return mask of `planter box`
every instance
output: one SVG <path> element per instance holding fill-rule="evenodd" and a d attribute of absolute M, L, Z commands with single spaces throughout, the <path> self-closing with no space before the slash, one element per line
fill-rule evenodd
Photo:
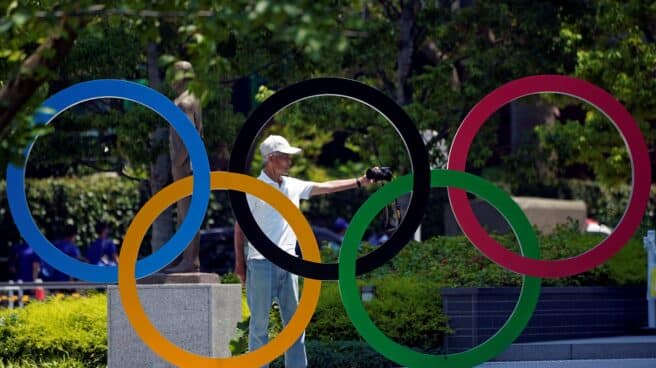
<path fill-rule="evenodd" d="M 535 312 L 526 328 L 515 342 L 530 342 L 595 337 L 617 336 L 633 334 L 646 325 L 647 313 L 645 287 L 543 287 Z M 444 348 L 449 353 L 464 351 L 483 342 L 493 335 L 505 322 L 514 308 L 519 295 L 519 288 L 454 288 L 441 290 L 444 312 L 449 318 L 449 326 L 454 329 L 454 334 L 446 336 Z"/>
<path fill-rule="evenodd" d="M 236 325 L 241 319 L 241 284 L 209 284 L 166 284 L 138 285 L 139 298 L 149 318 L 158 330 L 172 342 L 182 348 L 197 354 L 218 357 L 230 357 L 229 343 L 236 331 Z M 156 368 L 173 367 L 150 350 L 136 334 L 125 315 L 116 286 L 109 286 L 108 291 L 108 368 L 139 368 L 143 367 Z"/>

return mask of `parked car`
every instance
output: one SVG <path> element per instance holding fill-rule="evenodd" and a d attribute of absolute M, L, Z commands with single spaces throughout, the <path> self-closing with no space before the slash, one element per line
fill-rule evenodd
<path fill-rule="evenodd" d="M 234 271 L 234 231 L 233 227 L 220 227 L 200 231 L 200 259 L 202 272 L 212 272 L 222 274 Z M 341 243 L 342 239 L 339 235 L 324 227 L 312 226 L 313 232 L 320 247 L 329 246 L 336 250 Z"/>
<path fill-rule="evenodd" d="M 588 218 L 587 220 L 586 218 L 586 232 L 589 233 L 598 233 L 606 235 L 610 235 L 612 233 L 612 229 L 606 225 L 602 224 L 601 224 L 597 221 L 593 219 Z"/>

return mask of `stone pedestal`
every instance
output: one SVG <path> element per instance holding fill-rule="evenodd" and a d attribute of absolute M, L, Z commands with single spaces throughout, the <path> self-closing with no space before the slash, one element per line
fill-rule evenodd
<path fill-rule="evenodd" d="M 578 222 L 580 231 L 585 230 L 587 208 L 585 202 L 578 200 L 569 200 L 529 197 L 516 197 L 511 197 L 520 207 L 532 225 L 536 226 L 543 234 L 551 234 L 558 225 L 567 225 L 572 221 Z M 499 212 L 486 201 L 477 198 L 470 200 L 473 211 L 481 224 L 487 231 L 504 234 L 512 231 L 509 224 Z M 459 235 L 463 232 L 458 225 L 451 209 L 447 204 L 443 212 L 445 235 Z"/>
<path fill-rule="evenodd" d="M 155 327 L 173 343 L 189 351 L 199 354 L 217 357 L 230 357 L 229 342 L 235 335 L 237 323 L 241 320 L 241 286 L 237 284 L 204 283 L 196 284 L 140 284 L 138 288 L 141 304 Z M 141 340 L 136 334 L 126 318 L 116 285 L 108 288 L 108 340 L 109 347 L 108 368 L 174 367 L 154 354 Z"/>

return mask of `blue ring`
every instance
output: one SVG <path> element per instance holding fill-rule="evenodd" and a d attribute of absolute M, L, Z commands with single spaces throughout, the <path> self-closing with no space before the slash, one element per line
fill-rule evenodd
<path fill-rule="evenodd" d="M 210 178 L 208 157 L 202 140 L 195 127 L 181 110 L 166 97 L 153 89 L 136 83 L 120 80 L 95 80 L 76 84 L 57 93 L 46 100 L 33 116 L 34 124 L 47 125 L 61 112 L 77 104 L 90 100 L 102 98 L 117 98 L 136 102 L 156 112 L 173 126 L 188 150 L 193 167 L 193 193 L 188 214 L 179 228 L 169 241 L 156 252 L 138 261 L 136 268 L 136 278 L 142 278 L 158 271 L 170 263 L 183 252 L 201 227 L 208 204 L 210 193 Z M 39 230 L 30 212 L 25 192 L 25 166 L 35 139 L 27 147 L 24 152 L 25 161 L 22 168 L 10 164 L 7 169 L 7 198 L 14 221 L 22 236 L 42 259 L 57 269 L 78 279 L 91 282 L 116 283 L 118 274 L 116 266 L 107 267 L 89 264 L 72 258 L 58 250 Z"/>

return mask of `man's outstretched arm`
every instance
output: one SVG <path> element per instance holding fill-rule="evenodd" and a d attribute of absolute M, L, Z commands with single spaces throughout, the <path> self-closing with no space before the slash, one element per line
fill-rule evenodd
<path fill-rule="evenodd" d="M 374 181 L 369 179 L 364 175 L 354 179 L 346 179 L 334 180 L 315 184 L 310 194 L 310 196 L 320 195 L 338 192 L 356 188 L 368 186 L 374 183 Z"/>

